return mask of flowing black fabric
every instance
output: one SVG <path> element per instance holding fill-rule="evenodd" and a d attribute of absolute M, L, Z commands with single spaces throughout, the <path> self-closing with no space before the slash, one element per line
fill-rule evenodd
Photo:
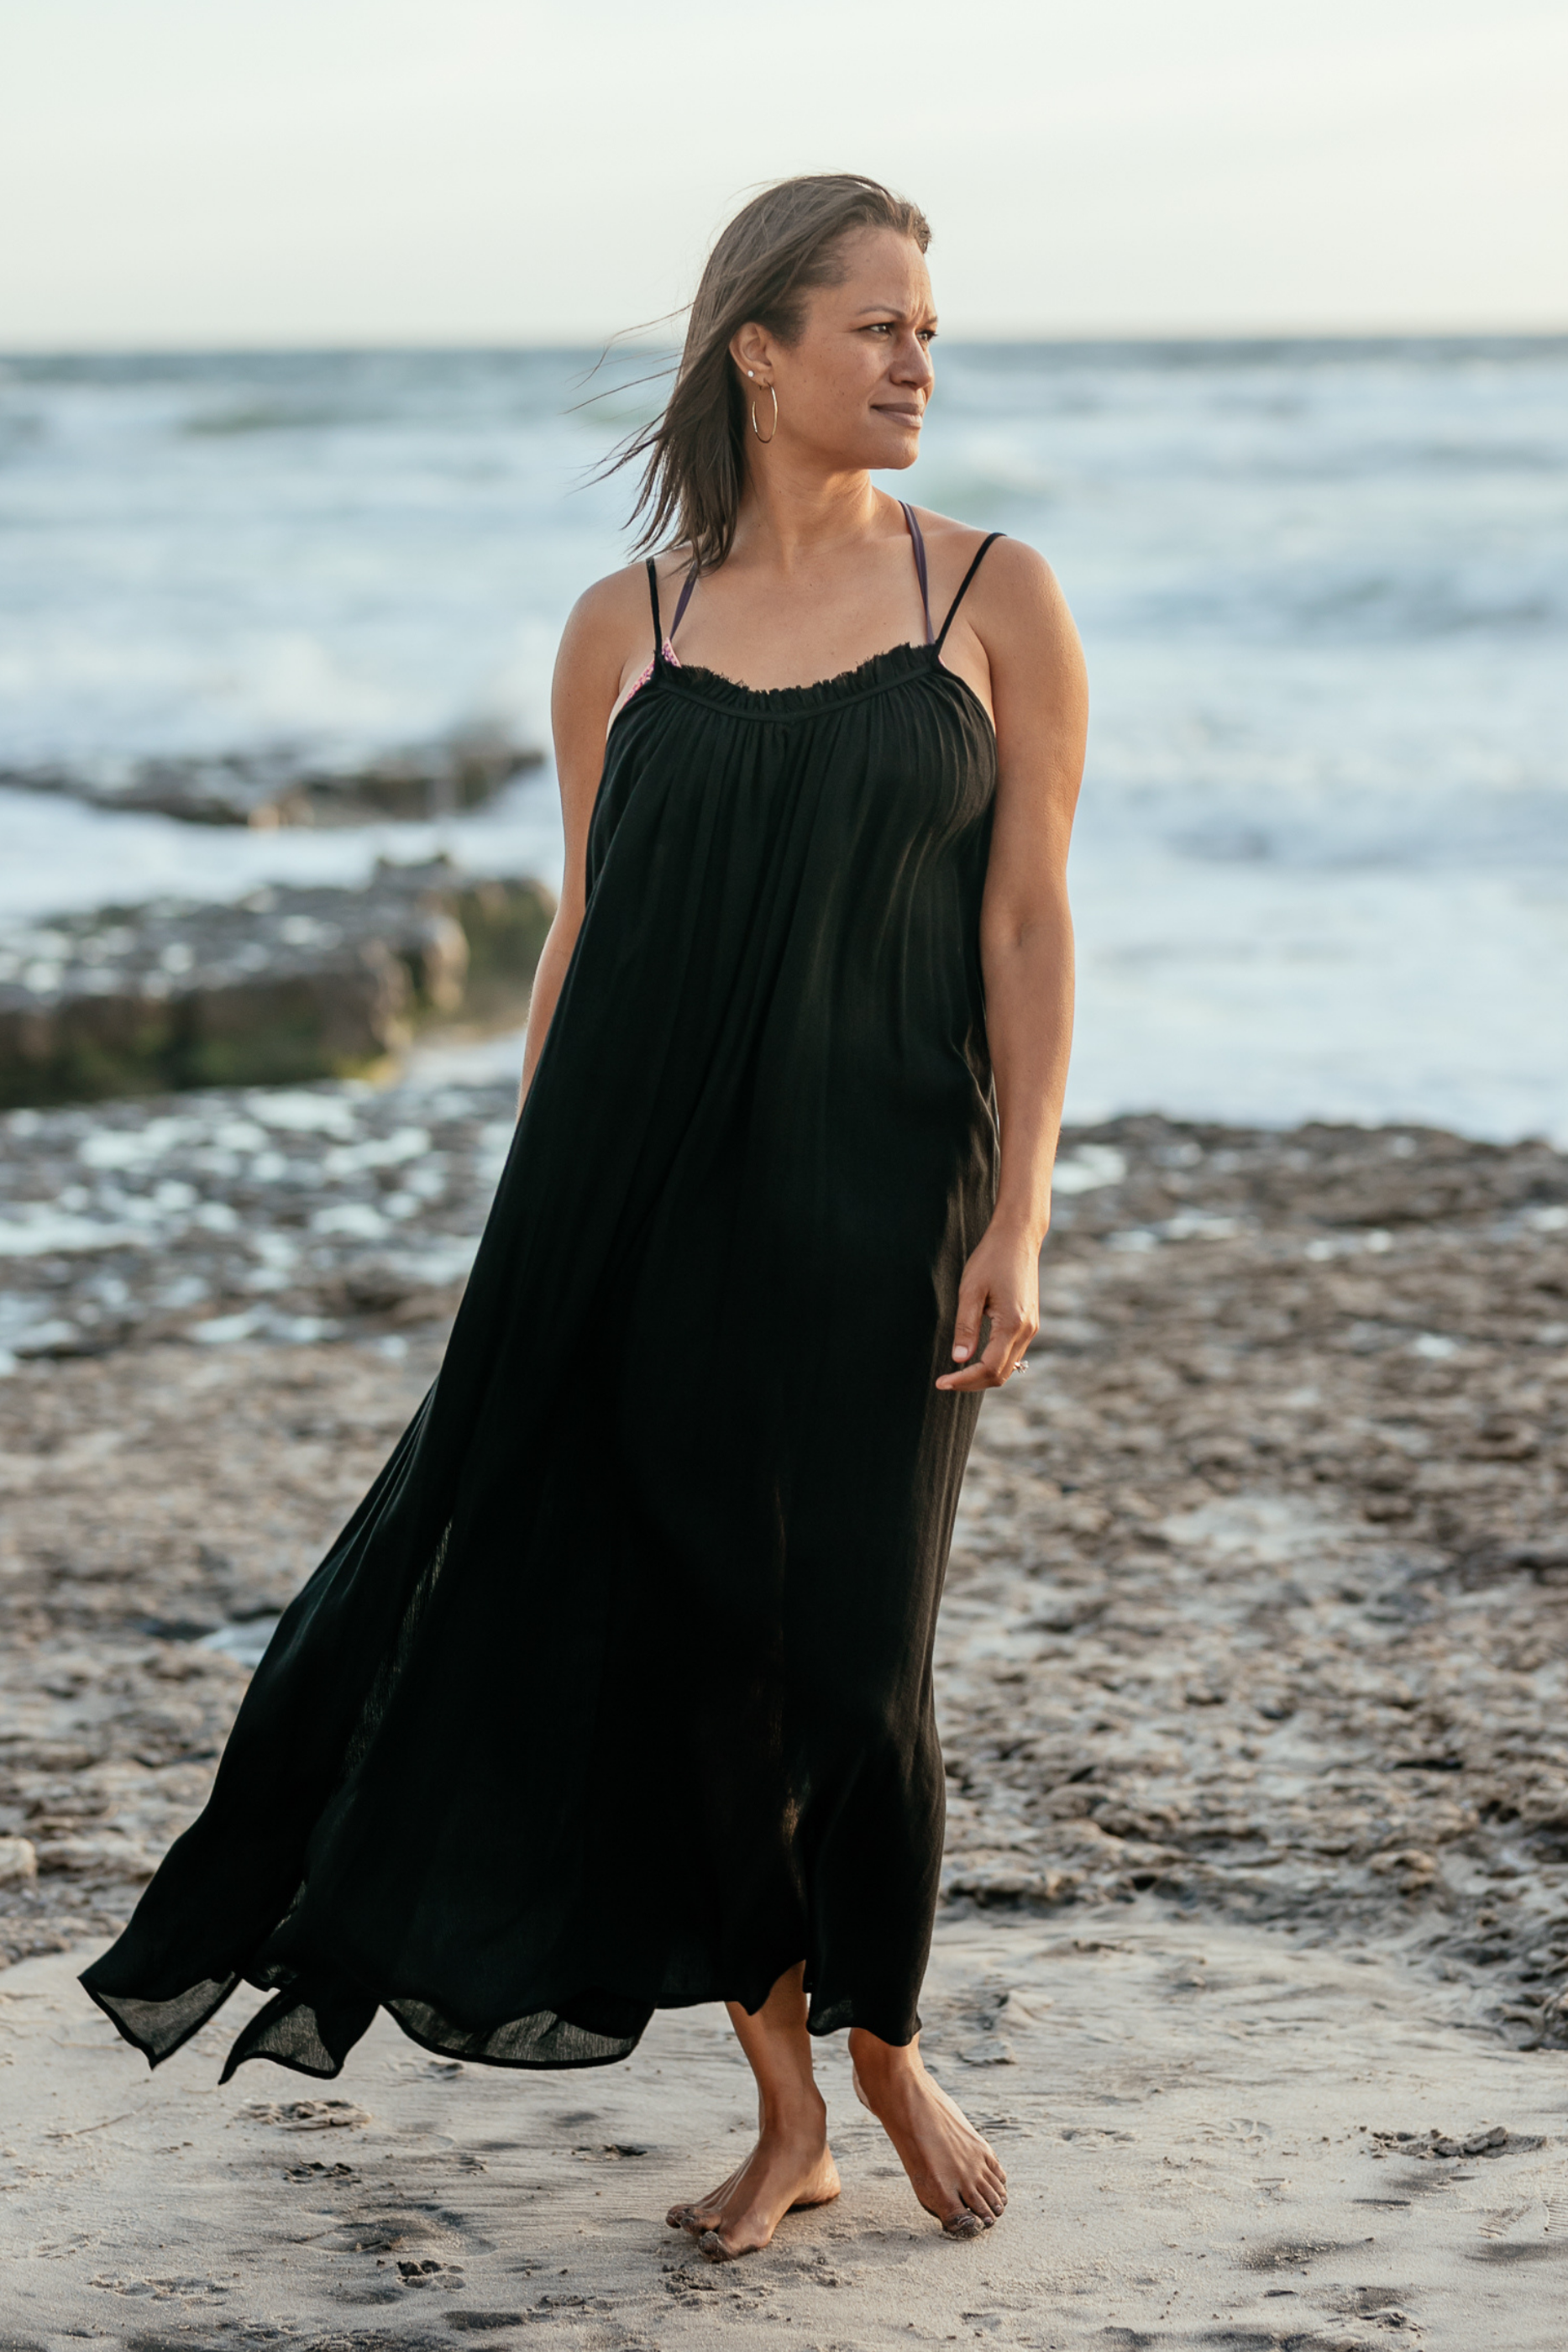
<path fill-rule="evenodd" d="M 123 2033 L 156 2063 L 200 2027 L 243 1978 L 275 1993 L 231 2051 L 328 2077 L 383 2005 L 417 2042 L 458 2057 L 541 2068 L 601 2063 L 629 2053 L 655 2008 L 732 1998 L 755 2011 L 780 1973 L 804 1958 L 813 2032 L 858 2024 L 897 2044 L 912 2038 L 936 1898 L 944 1797 L 930 1676 L 935 1616 L 978 1397 L 934 1390 L 947 1363 L 959 1276 L 994 1203 L 995 1132 L 977 936 L 996 776 L 995 738 L 977 698 L 941 663 L 939 644 L 902 646 L 823 685 L 764 693 L 665 658 L 614 719 L 591 834 L 589 908 L 439 1377 L 356 1516 L 284 1616 L 242 1706 L 204 1812 L 172 1848 L 120 1938 L 82 1979 Z"/>

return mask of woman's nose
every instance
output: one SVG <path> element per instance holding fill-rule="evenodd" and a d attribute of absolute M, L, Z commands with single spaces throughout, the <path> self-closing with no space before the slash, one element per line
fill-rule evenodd
<path fill-rule="evenodd" d="M 930 385 L 934 381 L 934 371 L 929 353 L 924 344 L 913 336 L 899 350 L 894 370 L 896 379 L 902 383 Z"/>

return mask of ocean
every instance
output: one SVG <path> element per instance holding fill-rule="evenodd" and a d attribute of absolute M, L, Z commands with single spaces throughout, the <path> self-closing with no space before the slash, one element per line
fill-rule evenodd
<path fill-rule="evenodd" d="M 942 346 L 922 460 L 888 488 L 1040 546 L 1061 578 L 1087 645 L 1095 710 L 1072 875 L 1081 950 L 1081 1011 L 1068 1113 L 1082 1121 L 1136 1109 L 1244 1121 L 1423 1119 L 1485 1137 L 1568 1132 L 1568 339 Z M 329 752 L 385 748 L 491 719 L 544 744 L 554 643 L 574 594 L 623 558 L 627 480 L 594 481 L 595 465 L 650 398 L 574 352 L 419 352 L 12 359 L 0 367 L 0 766 L 306 744 Z M 0 789 L 0 927 L 66 908 L 165 893 L 235 897 L 264 879 L 343 879 L 442 847 L 469 866 L 559 875 L 559 833 L 548 767 L 468 817 L 335 832 L 216 830 Z"/>

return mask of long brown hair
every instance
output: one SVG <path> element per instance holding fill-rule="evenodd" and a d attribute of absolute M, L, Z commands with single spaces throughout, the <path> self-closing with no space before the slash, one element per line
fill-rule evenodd
<path fill-rule="evenodd" d="M 660 417 L 631 436 L 612 460 L 609 470 L 645 460 L 632 518 L 639 553 L 674 541 L 690 548 L 699 572 L 721 565 L 731 548 L 745 478 L 746 403 L 727 347 L 741 325 L 755 321 L 789 344 L 801 332 L 809 290 L 842 282 L 845 273 L 838 248 L 846 235 L 862 227 L 894 228 L 927 251 L 931 229 L 919 208 L 862 174 L 835 173 L 796 177 L 775 184 L 747 204 L 724 228 L 707 258 L 691 310 L 674 386 Z"/>

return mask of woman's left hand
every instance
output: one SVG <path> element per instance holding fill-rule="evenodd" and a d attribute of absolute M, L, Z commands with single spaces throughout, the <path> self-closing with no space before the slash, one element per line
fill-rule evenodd
<path fill-rule="evenodd" d="M 967 1262 L 961 1280 L 952 1349 L 956 1370 L 941 1375 L 935 1385 L 942 1391 L 984 1390 L 1002 1385 L 1016 1369 L 1039 1328 L 1039 1241 L 1019 1231 L 1006 1231 L 992 1223 Z M 991 1328 L 984 1350 L 977 1354 L 982 1323 L 988 1318 Z"/>

